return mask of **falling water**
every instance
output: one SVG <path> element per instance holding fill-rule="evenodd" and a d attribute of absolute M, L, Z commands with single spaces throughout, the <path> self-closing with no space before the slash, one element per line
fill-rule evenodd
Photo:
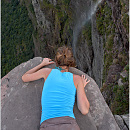
<path fill-rule="evenodd" d="M 73 32 L 73 41 L 72 45 L 74 56 L 75 54 L 75 49 L 79 34 L 82 28 L 86 23 L 86 22 L 90 20 L 93 14 L 95 13 L 98 6 L 101 2 L 103 0 L 98 0 L 97 2 L 93 3 L 93 4 L 92 6 L 91 1 L 85 0 L 84 1 L 82 5 L 81 5 L 81 1 L 79 4 L 78 2 L 76 3 L 77 5 L 75 12 L 77 20 L 76 18 L 76 21 L 75 26 Z M 79 6 L 80 4 L 81 6 Z"/>

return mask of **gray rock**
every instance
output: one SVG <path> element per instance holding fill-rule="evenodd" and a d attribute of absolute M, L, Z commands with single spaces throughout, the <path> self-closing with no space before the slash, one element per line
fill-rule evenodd
<path fill-rule="evenodd" d="M 102 85 L 103 74 L 104 58 L 103 59 L 104 55 L 103 42 L 103 38 L 99 33 L 97 28 L 96 19 L 96 13 L 92 16 L 91 20 L 92 26 L 92 31 L 91 29 L 92 33 L 92 45 L 94 54 L 92 66 L 92 72 L 94 76 L 94 78 L 99 87 L 99 89 Z M 92 6 L 94 2 L 95 1 L 91 1 Z"/>
<path fill-rule="evenodd" d="M 121 77 L 118 81 L 118 85 L 121 86 L 123 85 Z"/>
<path fill-rule="evenodd" d="M 41 105 L 41 95 L 44 83 L 44 79 L 42 79 L 35 81 L 27 83 L 24 83 L 21 78 L 24 73 L 30 69 L 41 63 L 42 59 L 41 57 L 36 57 L 24 63 L 23 63 L 16 67 L 11 71 L 4 77 L 2 78 L 1 91 L 2 100 L 1 119 L 2 130 L 17 130 L 15 129 L 22 130 L 38 130 L 40 125 Z M 75 101 L 74 112 L 76 119 L 77 122 L 80 127 L 81 130 L 120 130 L 113 116 L 102 95 L 100 92 L 99 88 L 95 81 L 90 77 L 81 71 L 73 67 L 68 70 L 71 72 L 80 75 L 85 74 L 88 79 L 90 79 L 90 82 L 85 88 L 86 95 L 90 103 L 90 110 L 88 114 L 86 115 L 82 115 L 78 109 Z M 53 68 L 55 67 L 54 63 L 53 65 L 46 66 L 46 67 Z"/>
<path fill-rule="evenodd" d="M 57 0 L 48 0 L 49 2 L 55 6 L 57 5 Z"/>
<path fill-rule="evenodd" d="M 116 121 L 119 126 L 121 130 L 126 130 L 124 129 L 128 130 L 124 123 L 124 122 L 120 115 L 115 115 L 115 117 Z"/>
<path fill-rule="evenodd" d="M 123 119 L 128 128 L 129 128 L 129 114 L 124 114 L 126 115 L 121 115 L 121 116 Z"/>
<path fill-rule="evenodd" d="M 116 115 L 114 116 L 116 121 L 119 126 L 121 130 L 129 130 L 129 114 L 125 114 L 127 115 Z"/>
<path fill-rule="evenodd" d="M 34 8 L 36 18 L 38 26 L 42 29 L 44 28 L 45 33 L 50 32 L 50 28 L 51 24 L 45 17 L 45 15 L 41 9 L 40 6 L 39 0 L 32 0 L 32 4 Z"/>
<path fill-rule="evenodd" d="M 129 76 L 128 75 L 127 71 L 124 71 L 119 74 L 124 78 Z"/>

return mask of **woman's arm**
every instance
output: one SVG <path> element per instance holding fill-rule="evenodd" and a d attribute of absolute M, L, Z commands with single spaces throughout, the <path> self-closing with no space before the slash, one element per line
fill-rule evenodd
<path fill-rule="evenodd" d="M 51 61 L 53 62 L 49 62 L 52 60 L 48 58 L 44 58 L 41 64 L 40 64 L 26 72 L 22 77 L 22 79 L 25 83 L 26 82 L 37 80 L 41 78 L 45 78 L 47 73 L 48 73 L 49 68 L 41 68 L 44 66 L 55 63 L 56 62 Z"/>
<path fill-rule="evenodd" d="M 90 105 L 85 93 L 84 88 L 86 85 L 86 84 L 90 82 L 90 79 L 88 82 L 86 77 L 85 79 L 85 75 L 82 75 L 82 77 L 79 76 L 79 81 L 77 89 L 77 104 L 78 108 L 84 116 L 85 115 L 89 112 L 89 109 Z"/>

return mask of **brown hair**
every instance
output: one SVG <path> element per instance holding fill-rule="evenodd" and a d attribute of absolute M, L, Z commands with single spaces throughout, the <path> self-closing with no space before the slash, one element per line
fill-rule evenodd
<path fill-rule="evenodd" d="M 58 48 L 56 53 L 55 60 L 57 66 L 62 66 L 75 67 L 75 59 L 74 59 L 71 47 L 63 46 Z"/>

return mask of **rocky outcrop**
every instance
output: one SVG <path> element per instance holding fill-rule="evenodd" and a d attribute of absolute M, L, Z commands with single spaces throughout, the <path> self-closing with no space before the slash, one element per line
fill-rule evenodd
<path fill-rule="evenodd" d="M 27 83 L 24 83 L 21 78 L 24 73 L 42 62 L 42 58 L 40 57 L 36 57 L 24 63 L 23 63 L 16 67 L 11 71 L 4 77 L 3 76 L 1 86 L 1 90 L 2 102 L 1 100 L 2 106 L 2 130 L 17 130 L 15 129 L 22 130 L 38 130 L 40 125 L 41 104 L 41 95 L 44 83 L 44 79 L 42 79 L 35 81 Z M 90 103 L 90 110 L 88 114 L 84 116 L 80 112 L 77 107 L 77 103 L 75 102 L 74 108 L 74 112 L 76 119 L 77 122 L 80 127 L 81 130 L 87 130 L 85 129 L 94 130 L 120 130 L 115 120 L 100 91 L 98 86 L 94 80 L 86 74 L 81 71 L 73 67 L 68 70 L 71 72 L 80 75 L 85 74 L 88 79 L 90 79 L 90 83 L 85 87 L 85 92 L 88 99 Z M 53 65 L 45 66 L 46 67 L 53 68 L 55 67 L 54 63 Z"/>
<path fill-rule="evenodd" d="M 129 130 L 129 114 L 125 114 L 127 115 L 116 115 L 114 116 L 116 120 L 116 121 L 119 126 L 121 130 Z"/>
<path fill-rule="evenodd" d="M 92 37 L 92 43 L 94 55 L 93 59 L 92 68 L 93 77 L 100 88 L 101 88 L 102 84 L 103 75 L 103 71 L 104 59 L 103 60 L 104 55 L 104 51 L 103 46 L 104 42 L 103 41 L 103 37 L 99 34 L 96 23 L 96 14 L 94 14 L 91 19 L 92 25 L 92 35 L 91 33 Z M 93 0 L 92 3 L 93 5 Z"/>
<path fill-rule="evenodd" d="M 125 69 L 124 71 L 120 73 L 120 77 L 118 81 L 118 85 L 121 86 L 125 85 L 124 84 L 122 80 L 124 79 L 128 79 L 128 73 Z"/>
<path fill-rule="evenodd" d="M 96 30 L 98 31 L 97 35 L 99 36 L 99 39 L 103 39 L 103 45 L 102 43 L 103 49 L 103 58 L 100 53 L 101 51 L 99 52 L 100 56 L 97 57 L 102 57 L 103 61 L 101 65 L 99 62 L 101 70 L 100 68 L 99 70 L 100 70 L 102 84 L 100 89 L 105 99 L 105 100 L 114 114 L 123 114 L 128 113 L 128 100 L 129 102 L 128 95 L 128 77 L 123 80 L 127 83 L 122 83 L 122 79 L 120 77 L 120 73 L 124 70 L 122 69 L 127 68 L 127 74 L 128 72 L 128 59 L 129 55 L 128 50 L 128 13 L 127 15 L 128 10 L 128 6 L 127 1 L 110 0 L 104 1 L 106 0 L 102 0 L 102 1 L 98 8 L 96 12 L 95 20 L 93 21 L 96 21 L 94 25 L 96 24 Z M 95 37 L 95 41 L 96 45 L 98 45 L 98 39 L 97 42 Z M 100 77 L 97 74 L 98 78 Z M 96 66 L 98 66 L 97 63 Z"/>
<path fill-rule="evenodd" d="M 51 24 L 45 17 L 45 15 L 42 11 L 40 7 L 40 2 L 37 0 L 32 0 L 32 4 L 34 8 L 36 18 L 38 26 L 41 28 L 42 28 L 42 30 L 46 33 L 50 33 L 50 24 Z M 44 31 L 43 29 L 44 27 Z"/>
<path fill-rule="evenodd" d="M 41 1 L 39 0 L 32 0 L 32 4 L 34 11 L 37 23 L 37 25 L 35 31 L 37 34 L 38 36 L 39 34 L 39 38 L 35 35 L 33 33 L 33 39 L 35 47 L 35 56 L 39 55 L 40 56 L 45 55 L 43 56 L 48 56 L 50 55 L 51 57 L 51 51 L 53 54 L 52 48 L 50 48 L 46 42 L 46 40 L 45 36 L 49 34 L 49 37 L 47 38 L 52 37 L 51 31 L 53 30 L 52 28 L 52 24 L 50 20 L 47 19 L 45 12 L 42 11 L 41 5 Z M 42 50 L 44 47 L 44 51 Z"/>
<path fill-rule="evenodd" d="M 55 6 L 57 5 L 57 0 L 48 0 L 49 2 Z"/>
<path fill-rule="evenodd" d="M 113 0 L 109 1 L 109 0 L 107 1 L 110 6 L 111 6 L 112 10 L 112 17 L 114 21 L 116 24 L 115 23 L 118 34 L 119 33 L 118 37 L 119 36 L 122 41 L 123 46 L 128 52 L 129 44 L 128 38 L 128 34 L 127 30 L 123 24 L 124 20 L 123 22 L 123 14 L 121 13 L 124 13 L 128 15 L 127 12 L 128 14 L 129 9 L 128 5 L 128 1 L 120 1 L 116 0 L 116 1 Z M 122 12 L 121 8 L 123 7 L 124 9 L 125 11 L 126 12 Z M 124 6 L 126 7 L 124 7 L 123 6 Z"/>

